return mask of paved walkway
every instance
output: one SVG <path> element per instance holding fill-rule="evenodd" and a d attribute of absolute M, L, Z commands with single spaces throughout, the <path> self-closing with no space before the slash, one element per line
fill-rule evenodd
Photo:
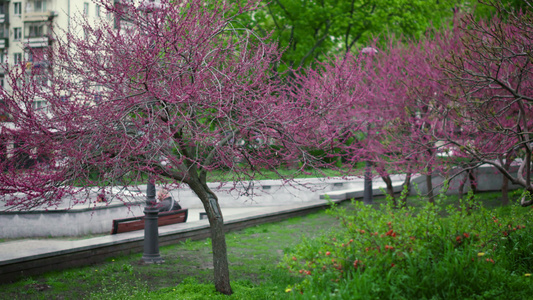
<path fill-rule="evenodd" d="M 139 231 L 81 239 L 54 239 L 50 238 L 34 239 L 26 239 L 16 240 L 0 243 L 0 267 L 2 262 L 11 262 L 37 258 L 64 252 L 73 249 L 81 249 L 97 245 L 102 245 L 117 244 L 139 238 L 143 238 L 144 231 L 140 230 Z M 237 220 L 245 219 L 292 209 L 301 209 L 324 203 L 324 201 L 316 201 L 303 205 L 294 205 L 291 207 L 284 207 L 280 206 L 270 207 L 227 208 L 221 209 L 226 223 Z M 185 231 L 208 226 L 208 220 L 199 220 L 199 213 L 205 211 L 200 209 L 189 209 L 188 219 L 186 223 L 181 223 L 158 227 L 160 235 L 168 234 L 177 231 Z"/>

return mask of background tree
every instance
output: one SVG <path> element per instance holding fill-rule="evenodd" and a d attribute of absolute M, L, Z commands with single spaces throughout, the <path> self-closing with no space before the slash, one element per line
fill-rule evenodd
<path fill-rule="evenodd" d="M 461 127 L 457 135 L 449 132 L 441 138 L 454 145 L 456 150 L 463 153 L 478 162 L 495 166 L 510 182 L 523 186 L 529 193 L 533 192 L 533 186 L 531 182 L 531 135 L 533 123 L 533 100 L 532 61 L 533 15 L 529 9 L 524 13 L 506 9 L 500 2 L 492 2 L 497 11 L 507 14 L 505 23 L 498 18 L 494 18 L 488 22 L 478 21 L 471 14 L 464 18 L 461 28 L 465 33 L 462 43 L 464 47 L 463 51 L 452 52 L 450 57 L 443 66 L 447 73 L 450 85 L 458 92 L 452 95 L 446 104 L 441 106 L 441 114 L 451 123 Z M 509 171 L 510 162 L 515 156 L 521 157 L 518 161 L 520 165 L 516 176 Z M 533 200 L 524 195 L 520 202 L 524 206 L 533 204 Z M 532 3 L 526 2 L 530 9 Z"/>
<path fill-rule="evenodd" d="M 284 51 L 283 58 L 285 63 L 296 68 L 301 66 L 312 65 L 315 60 L 326 61 L 327 55 L 342 55 L 353 50 L 355 54 L 362 46 L 366 46 L 372 42 L 375 36 L 390 34 L 418 39 L 423 36 L 428 28 L 439 28 L 449 25 L 456 11 L 461 10 L 470 11 L 475 7 L 474 3 L 460 0 L 429 1 L 397 0 L 334 0 L 312 1 L 276 0 L 264 4 L 266 6 L 250 15 L 244 15 L 241 21 L 257 31 L 267 34 L 273 31 L 272 40 L 277 43 L 279 49 Z M 492 11 L 484 11 L 488 15 Z"/>
<path fill-rule="evenodd" d="M 45 203 L 55 205 L 68 193 L 78 201 L 87 201 L 82 192 L 95 186 L 106 188 L 114 185 L 127 186 L 146 181 L 146 173 L 154 181 L 162 180 L 173 186 L 188 185 L 202 202 L 210 222 L 216 290 L 231 295 L 223 218 L 216 194 L 207 186 L 207 174 L 215 170 L 227 170 L 227 180 L 235 182 L 251 178 L 262 168 L 274 168 L 283 163 L 300 161 L 302 169 L 314 165 L 315 159 L 305 151 L 306 142 L 316 144 L 306 129 L 318 126 L 319 118 L 309 118 L 315 111 L 309 106 L 300 105 L 298 98 L 287 101 L 271 67 L 280 59 L 276 49 L 250 30 L 236 27 L 234 17 L 257 7 L 255 1 L 239 8 L 220 2 L 204 5 L 203 1 L 162 1 L 158 4 L 138 5 L 128 1 L 117 5 L 103 0 L 99 4 L 115 16 L 115 22 L 101 21 L 95 25 L 84 21 L 63 40 L 58 38 L 48 53 L 33 53 L 34 64 L 24 62 L 9 69 L 7 78 L 11 91 L 2 90 L 1 95 L 5 100 L 2 109 L 12 117 L 12 123 L 2 123 L 2 134 L 13 141 L 25 141 L 19 146 L 8 150 L 8 156 L 15 157 L 22 155 L 47 158 L 25 170 L 19 170 L 12 159 L 5 160 L 0 167 L 6 171 L 0 174 L 1 192 L 8 206 L 31 207 Z M 46 101 L 45 109 L 33 106 L 35 100 Z"/>
<path fill-rule="evenodd" d="M 442 99 L 446 98 L 448 86 L 434 78 L 443 78 L 443 72 L 435 66 L 435 57 L 442 57 L 460 45 L 459 34 L 449 31 L 439 32 L 435 30 L 427 34 L 426 38 L 418 40 L 390 37 L 381 41 L 385 46 L 372 54 L 362 53 L 357 56 L 349 54 L 321 63 L 318 68 L 303 71 L 297 74 L 298 95 L 314 100 L 316 96 L 337 104 L 338 108 L 330 113 L 329 120 L 338 130 L 327 133 L 337 137 L 335 146 L 330 155 L 338 155 L 353 165 L 360 161 L 371 161 L 380 176 L 387 185 L 387 193 L 395 199 L 390 173 L 407 173 L 405 185 L 409 185 L 411 172 L 426 174 L 429 200 L 433 201 L 432 173 L 441 171 L 446 167 L 438 157 L 439 140 L 436 136 L 441 119 L 437 109 Z M 349 170 L 359 175 L 356 170 Z"/>

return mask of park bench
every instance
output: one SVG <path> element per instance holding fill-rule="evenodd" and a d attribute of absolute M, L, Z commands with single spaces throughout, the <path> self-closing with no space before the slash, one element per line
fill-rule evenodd
<path fill-rule="evenodd" d="M 113 220 L 113 224 L 111 234 L 114 234 L 132 231 L 144 229 L 144 216 L 134 217 L 121 219 L 117 219 Z M 158 215 L 158 226 L 170 225 L 171 224 L 182 223 L 187 221 L 188 213 L 188 209 L 182 209 L 178 210 L 161 212 Z"/>

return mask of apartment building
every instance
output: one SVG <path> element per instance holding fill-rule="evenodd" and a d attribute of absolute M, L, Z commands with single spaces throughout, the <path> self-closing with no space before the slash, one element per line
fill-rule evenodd
<path fill-rule="evenodd" d="M 7 64 L 13 65 L 24 60 L 31 63 L 33 67 L 50 67 L 45 55 L 35 55 L 38 59 L 34 59 L 32 53 L 45 52 L 47 47 L 53 47 L 54 41 L 52 29 L 56 35 L 65 32 L 72 32 L 75 28 L 74 19 L 86 16 L 90 18 L 100 18 L 100 7 L 90 0 L 0 0 L 0 87 L 9 90 L 5 78 L 5 70 L 3 66 Z M 6 151 L 10 148 L 16 147 L 20 142 L 13 141 L 0 133 L 0 161 L 4 160 L 9 156 Z M 0 109 L 0 121 L 4 127 L 10 127 L 10 116 Z M 35 99 L 32 104 L 34 108 L 44 108 L 47 104 L 42 100 Z M 29 159 L 21 158 L 24 166 L 28 163 Z"/>
<path fill-rule="evenodd" d="M 71 31 L 74 27 L 74 18 L 78 18 L 84 15 L 89 17 L 100 18 L 100 7 L 90 0 L 0 0 L 0 62 L 4 64 L 8 63 L 11 64 L 17 63 L 25 59 L 37 65 L 42 64 L 46 64 L 46 61 L 34 61 L 31 56 L 29 49 L 36 51 L 42 50 L 53 45 L 54 41 L 51 35 L 52 29 L 57 34 L 63 31 Z M 3 74 L 3 69 L 0 69 L 0 85 L 4 86 Z"/>

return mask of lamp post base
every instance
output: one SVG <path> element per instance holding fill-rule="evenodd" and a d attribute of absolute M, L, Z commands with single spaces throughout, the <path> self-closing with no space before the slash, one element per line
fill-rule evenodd
<path fill-rule="evenodd" d="M 164 260 L 159 254 L 151 256 L 147 256 L 146 253 L 144 256 L 143 254 L 142 261 L 146 264 L 160 264 L 164 263 Z"/>

